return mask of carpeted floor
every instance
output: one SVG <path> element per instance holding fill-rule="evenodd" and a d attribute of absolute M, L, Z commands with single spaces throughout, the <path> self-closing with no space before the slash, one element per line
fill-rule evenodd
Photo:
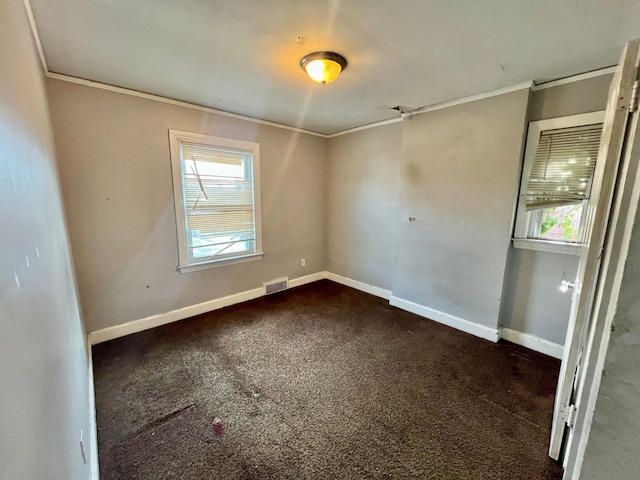
<path fill-rule="evenodd" d="M 94 359 L 101 479 L 380 479 L 403 478 L 452 479 L 560 479 L 563 471 L 546 454 L 559 361 L 511 344 L 493 344 L 389 306 L 386 301 L 326 280 L 95 346 Z"/>

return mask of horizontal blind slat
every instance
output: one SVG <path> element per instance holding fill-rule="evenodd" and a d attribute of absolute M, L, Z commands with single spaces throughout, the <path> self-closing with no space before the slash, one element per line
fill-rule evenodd
<path fill-rule="evenodd" d="M 187 217 L 188 230 L 198 230 L 202 233 L 216 233 L 225 232 L 223 233 L 242 231 L 253 230 L 254 220 L 253 215 L 253 211 L 232 211 L 226 212 L 188 214 Z"/>
<path fill-rule="evenodd" d="M 524 192 L 527 209 L 536 208 L 541 208 L 552 205 L 556 206 L 579 202 L 589 197 L 591 189 L 591 184 L 599 147 L 602 124 L 551 130 L 542 132 Z"/>
<path fill-rule="evenodd" d="M 233 152 L 203 145 L 187 143 L 181 143 L 181 152 L 183 160 L 189 160 L 204 161 L 228 165 L 241 166 L 244 158 L 247 154 L 240 152 Z"/>

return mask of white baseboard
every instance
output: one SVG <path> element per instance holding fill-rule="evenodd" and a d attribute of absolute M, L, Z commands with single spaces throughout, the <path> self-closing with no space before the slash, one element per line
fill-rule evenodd
<path fill-rule="evenodd" d="M 257 298 L 264 296 L 264 288 L 260 287 L 235 294 L 219 298 L 167 312 L 94 331 L 89 333 L 89 341 L 93 345 L 174 322 Z M 317 281 L 326 278 L 326 272 L 317 272 L 317 273 L 289 280 L 289 286 L 294 287 Z"/>
<path fill-rule="evenodd" d="M 289 287 L 292 288 L 299 286 L 305 285 L 317 281 L 322 280 L 327 278 L 327 271 L 316 272 L 316 273 L 292 279 L 289 280 Z"/>
<path fill-rule="evenodd" d="M 391 298 L 391 291 L 367 284 L 353 279 L 329 272 L 324 272 L 325 276 L 324 278 L 341 284 L 382 298 L 388 300 Z"/>
<path fill-rule="evenodd" d="M 533 336 L 503 327 L 501 331 L 442 312 L 392 295 L 391 291 L 326 271 L 323 271 L 289 280 L 289 287 L 295 287 L 325 279 L 389 300 L 391 305 L 440 323 L 490 341 L 496 342 L 501 338 L 506 340 L 556 358 L 562 358 L 563 346 Z M 93 345 L 198 315 L 204 313 L 264 296 L 264 288 L 257 288 L 250 290 L 208 301 L 160 314 L 91 332 L 88 334 L 90 344 Z"/>
<path fill-rule="evenodd" d="M 493 342 L 499 341 L 499 334 L 498 330 L 451 315 L 401 298 L 392 295 L 390 299 L 390 304 L 397 307 L 415 314 L 462 331 Z"/>
<path fill-rule="evenodd" d="M 88 366 L 89 416 L 89 442 L 90 448 L 89 452 L 90 476 L 91 480 L 99 480 L 100 477 L 99 472 L 98 447 L 97 434 L 97 423 L 95 399 L 95 392 L 93 368 L 92 352 L 91 345 L 87 336 Z"/>
<path fill-rule="evenodd" d="M 535 336 L 507 328 L 503 327 L 501 330 L 501 338 L 505 340 L 544 354 L 558 359 L 562 359 L 564 348 L 564 346 Z"/>

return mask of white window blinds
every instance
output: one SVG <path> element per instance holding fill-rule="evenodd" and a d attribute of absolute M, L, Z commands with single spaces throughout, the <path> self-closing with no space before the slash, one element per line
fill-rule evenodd
<path fill-rule="evenodd" d="M 602 124 L 597 124 L 577 127 L 565 128 L 541 132 L 536 155 L 527 180 L 525 194 L 527 210 L 546 208 L 574 204 L 589 198 L 602 130 Z"/>
<path fill-rule="evenodd" d="M 182 163 L 184 202 L 188 239 L 189 258 L 194 259 L 220 258 L 255 253 L 256 247 L 253 168 L 252 153 L 192 143 L 180 142 L 180 150 Z"/>

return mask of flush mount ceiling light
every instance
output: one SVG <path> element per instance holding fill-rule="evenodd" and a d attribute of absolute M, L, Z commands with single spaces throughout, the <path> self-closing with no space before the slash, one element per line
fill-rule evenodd
<path fill-rule="evenodd" d="M 301 67 L 304 69 L 311 79 L 323 85 L 331 82 L 337 78 L 341 71 L 345 69 L 347 65 L 346 59 L 338 53 L 321 51 L 323 52 L 313 52 L 303 57 L 300 62 Z"/>

